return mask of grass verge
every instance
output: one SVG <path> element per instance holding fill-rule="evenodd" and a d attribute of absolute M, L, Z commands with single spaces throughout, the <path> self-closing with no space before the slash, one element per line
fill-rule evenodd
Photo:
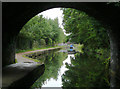
<path fill-rule="evenodd" d="M 28 49 L 24 50 L 20 50 L 16 51 L 16 53 L 20 53 L 25 52 L 38 50 L 46 49 L 59 47 L 61 46 L 55 46 L 53 47 L 48 47 L 38 48 Z"/>
<path fill-rule="evenodd" d="M 44 49 L 55 48 L 59 47 L 62 48 L 61 46 L 56 46 L 52 47 L 48 47 L 38 48 L 29 49 L 25 50 L 20 50 L 15 53 L 19 53 L 31 51 L 40 50 Z M 33 60 L 35 62 L 42 62 L 39 60 L 30 58 L 24 55 L 21 56 L 30 60 Z M 15 59 L 15 63 L 17 63 L 17 59 Z"/>
<path fill-rule="evenodd" d="M 27 58 L 24 54 L 23 57 L 29 59 L 29 60 L 33 60 L 35 62 L 42 62 L 40 60 L 34 59 L 28 57 Z"/>

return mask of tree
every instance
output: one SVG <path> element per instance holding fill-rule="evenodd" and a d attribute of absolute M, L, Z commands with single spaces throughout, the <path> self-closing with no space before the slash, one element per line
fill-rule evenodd
<path fill-rule="evenodd" d="M 66 64 L 66 66 L 69 70 L 65 72 L 65 73 L 63 76 L 63 87 L 66 89 L 68 89 L 65 87 L 87 87 L 89 89 L 88 87 L 107 87 L 109 86 L 108 75 L 109 77 L 109 65 L 108 67 L 110 56 L 109 37 L 108 38 L 107 30 L 97 21 L 93 18 L 89 16 L 84 12 L 69 8 L 62 8 L 64 16 L 63 17 L 63 22 L 64 28 L 68 34 L 69 32 L 70 34 L 71 35 L 67 36 L 67 39 L 71 39 L 70 41 L 75 43 L 79 43 L 84 45 L 84 52 L 82 55 L 78 54 L 75 55 L 75 61 L 74 59 L 70 59 L 72 60 L 72 65 L 70 65 Z M 102 74 L 103 72 L 103 76 Z M 88 81 L 85 81 L 86 80 Z"/>
<path fill-rule="evenodd" d="M 55 20 L 43 18 L 43 17 L 41 14 L 40 16 L 36 16 L 31 19 L 24 25 L 19 34 L 18 39 L 16 45 L 17 43 L 17 49 L 25 48 L 29 49 L 33 48 L 31 46 L 35 47 L 39 48 L 37 47 L 53 46 L 53 45 L 64 41 L 65 36 L 62 29 L 59 27 L 58 18 L 53 19 Z M 28 44 L 25 43 L 28 42 Z M 23 43 L 25 44 L 22 44 Z"/>
<path fill-rule="evenodd" d="M 69 8 L 65 8 L 61 9 L 63 10 L 64 17 L 63 18 L 63 22 L 64 28 L 68 34 L 69 32 L 70 34 L 69 38 L 71 38 L 71 42 L 77 43 L 84 44 L 85 48 L 88 49 L 93 49 L 93 50 L 101 48 L 103 49 L 105 48 L 110 49 L 109 46 L 109 39 L 106 29 L 102 27 L 102 25 L 97 21 L 93 18 L 89 16 L 85 13 L 84 12 Z"/>

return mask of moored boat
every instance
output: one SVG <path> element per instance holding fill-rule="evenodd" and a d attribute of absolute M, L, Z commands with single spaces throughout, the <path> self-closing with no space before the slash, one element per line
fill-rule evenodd
<path fill-rule="evenodd" d="M 74 49 L 73 45 L 70 45 L 70 49 L 68 49 L 68 54 L 75 54 L 76 52 Z"/>

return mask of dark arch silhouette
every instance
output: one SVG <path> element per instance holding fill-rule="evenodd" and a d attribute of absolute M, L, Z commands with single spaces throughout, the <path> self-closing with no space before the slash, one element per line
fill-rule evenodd
<path fill-rule="evenodd" d="M 3 32 L 2 39 L 2 62 L 3 66 L 13 63 L 14 63 L 15 55 L 15 45 L 16 37 L 24 24 L 30 19 L 37 14 L 45 10 L 52 8 L 61 7 L 68 8 L 72 8 L 80 10 L 85 12 L 89 15 L 93 17 L 100 22 L 103 26 L 107 28 L 110 39 L 111 55 L 111 87 L 115 87 L 120 86 L 120 82 L 119 78 L 120 74 L 120 38 L 119 32 L 120 28 L 120 6 L 115 6 L 114 2 L 109 4 L 105 3 L 87 3 L 81 2 L 83 3 L 75 2 L 77 3 L 69 2 L 43 2 L 37 3 L 39 2 L 31 3 L 26 3 L 28 2 L 21 3 L 23 2 L 17 3 L 11 3 L 7 2 L 9 3 L 2 3 L 2 34 Z"/>

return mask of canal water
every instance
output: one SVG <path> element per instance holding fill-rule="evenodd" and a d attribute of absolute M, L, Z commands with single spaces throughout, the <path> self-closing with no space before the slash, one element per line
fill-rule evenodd
<path fill-rule="evenodd" d="M 105 56 L 101 56 L 98 54 L 96 54 L 88 52 L 84 52 L 83 54 L 79 53 L 73 54 L 68 54 L 66 50 L 61 50 L 59 51 L 50 51 L 50 52 L 45 54 L 45 55 L 41 57 L 42 56 L 37 57 L 38 60 L 42 60 L 40 61 L 45 64 L 45 69 L 44 74 L 37 79 L 31 87 L 31 89 L 45 89 L 49 87 L 53 88 L 58 87 L 62 89 L 67 89 L 67 87 L 86 87 L 86 89 L 91 89 L 91 87 L 104 87 L 107 89 L 109 89 L 109 68 L 107 60 L 104 61 Z"/>
<path fill-rule="evenodd" d="M 71 64 L 71 60 L 70 57 L 74 57 L 74 54 L 69 54 L 67 58 L 67 60 L 66 58 L 63 62 L 63 64 L 58 72 L 58 76 L 57 79 L 50 78 L 52 79 L 48 80 L 48 78 L 46 82 L 43 86 L 42 84 L 42 87 L 61 87 L 62 85 L 62 77 L 61 77 L 64 73 L 67 69 L 68 70 L 66 67 L 65 63 Z"/>
<path fill-rule="evenodd" d="M 45 71 L 43 75 L 33 84 L 32 89 L 35 88 L 40 88 L 41 86 L 41 89 L 43 88 L 44 89 L 44 87 L 62 87 L 62 76 L 67 69 L 65 64 L 68 63 L 66 64 L 71 64 L 71 58 L 75 59 L 74 58 L 74 54 L 68 54 L 66 50 L 61 50 L 57 51 L 51 51 L 43 56 L 42 54 L 42 57 L 37 57 L 37 59 L 42 61 L 43 63 L 44 61 L 45 67 Z"/>

